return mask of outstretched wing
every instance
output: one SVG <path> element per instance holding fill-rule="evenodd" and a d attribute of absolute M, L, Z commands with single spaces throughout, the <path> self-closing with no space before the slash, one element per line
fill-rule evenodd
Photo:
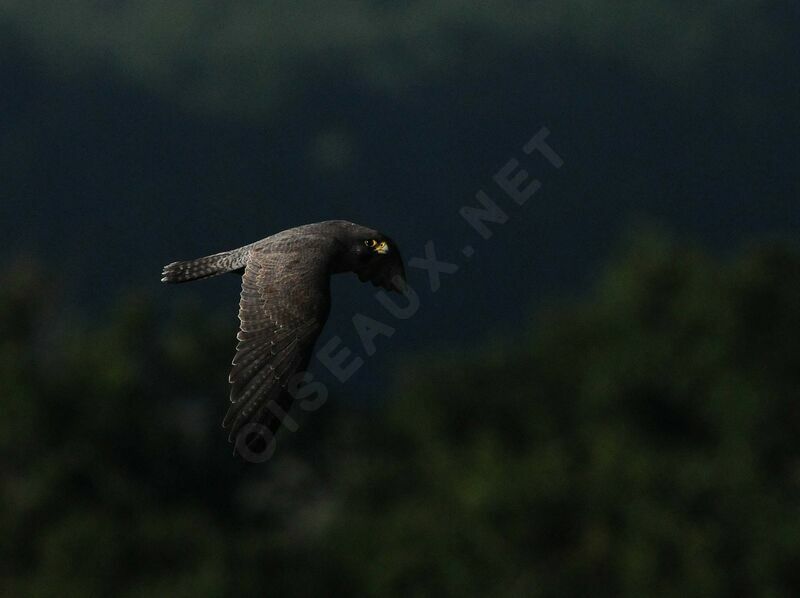
<path fill-rule="evenodd" d="M 327 318 L 330 305 L 328 274 L 324 266 L 326 262 L 320 248 L 295 242 L 275 247 L 256 247 L 252 249 L 243 276 L 239 317 L 241 322 L 236 353 L 230 375 L 231 391 L 231 404 L 222 426 L 229 430 L 229 441 L 236 441 L 240 433 L 248 434 L 247 423 L 264 424 L 274 435 L 293 401 L 286 390 L 293 373 L 307 366 L 316 340 Z"/>

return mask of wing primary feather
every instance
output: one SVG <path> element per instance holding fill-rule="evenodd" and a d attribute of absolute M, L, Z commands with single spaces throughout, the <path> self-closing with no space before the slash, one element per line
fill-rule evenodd
<path fill-rule="evenodd" d="M 327 316 L 330 304 L 327 246 L 317 238 L 316 244 L 285 240 L 278 251 L 272 251 L 266 246 L 252 252 L 243 274 L 239 314 L 240 328 L 237 334 L 238 342 L 229 377 L 231 385 L 230 406 L 223 420 L 223 427 L 229 430 L 229 441 L 234 442 L 245 423 L 266 421 L 269 426 L 278 426 L 282 418 L 268 410 L 274 400 L 287 414 L 292 401 L 286 390 L 291 375 L 307 361 Z"/>

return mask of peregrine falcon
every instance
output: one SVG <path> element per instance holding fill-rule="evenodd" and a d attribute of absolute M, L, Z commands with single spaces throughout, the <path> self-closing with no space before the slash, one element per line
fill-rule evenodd
<path fill-rule="evenodd" d="M 305 225 L 286 230 L 244 247 L 198 259 L 171 263 L 163 269 L 162 282 L 179 283 L 208 278 L 226 273 L 237 273 L 243 277 L 239 314 L 240 325 L 237 348 L 229 378 L 231 405 L 222 423 L 240 455 L 244 446 L 257 452 L 263 446 L 264 438 L 251 434 L 253 427 L 246 424 L 262 424 L 273 436 L 280 427 L 282 419 L 275 412 L 286 415 L 294 402 L 288 387 L 293 373 L 307 369 L 316 341 L 328 316 L 330 308 L 330 276 L 335 273 L 354 272 L 362 282 L 368 281 L 387 290 L 403 292 L 406 284 L 403 262 L 397 246 L 389 237 L 373 229 L 345 221 L 337 220 Z M 267 409 L 273 400 L 280 409 Z"/>

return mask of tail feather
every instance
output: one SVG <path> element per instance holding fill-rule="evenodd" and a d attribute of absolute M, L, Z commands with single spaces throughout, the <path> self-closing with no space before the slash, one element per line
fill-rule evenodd
<path fill-rule="evenodd" d="M 161 282 L 168 283 L 181 283 L 208 278 L 230 272 L 236 272 L 242 270 L 246 264 L 246 252 L 240 249 L 191 260 L 174 262 L 164 267 L 162 274 Z"/>

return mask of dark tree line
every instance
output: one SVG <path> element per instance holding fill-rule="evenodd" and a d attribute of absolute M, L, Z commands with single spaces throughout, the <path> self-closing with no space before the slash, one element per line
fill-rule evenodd
<path fill-rule="evenodd" d="M 800 254 L 781 245 L 758 245 L 729 263 L 655 237 L 644 237 L 613 261 L 589 296 L 539 313 L 526 332 L 473 349 L 422 355 L 402 365 L 386 408 L 372 410 L 343 405 L 333 398 L 294 434 L 281 436 L 276 456 L 264 466 L 246 466 L 235 461 L 218 426 L 230 347 L 230 325 L 183 306 L 167 325 L 145 297 L 128 297 L 99 319 L 77 323 L 58 306 L 58 289 L 30 263 L 9 268 L 0 286 L 0 593 L 7 596 L 148 595 L 191 596 L 307 595 L 674 596 L 788 596 L 800 593 L 800 402 Z"/>

